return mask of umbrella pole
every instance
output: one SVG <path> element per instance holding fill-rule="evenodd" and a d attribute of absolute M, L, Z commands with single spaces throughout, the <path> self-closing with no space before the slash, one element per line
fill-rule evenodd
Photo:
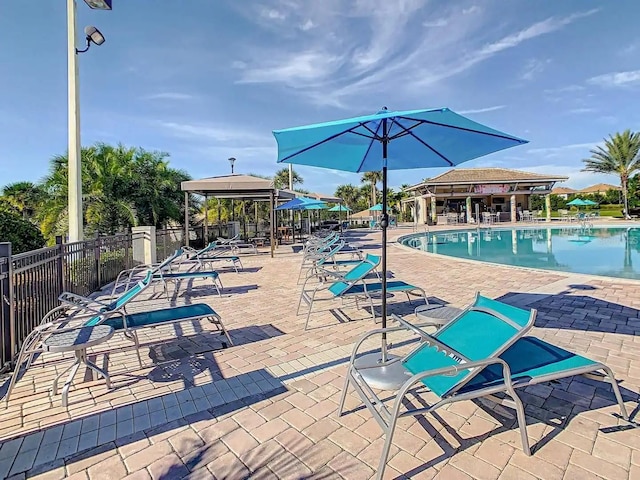
<path fill-rule="evenodd" d="M 386 211 L 387 205 L 387 175 L 386 158 L 385 159 L 385 165 L 382 170 L 383 186 L 383 197 L 382 201 L 383 211 L 381 223 L 382 231 L 382 240 L 381 238 L 382 248 L 381 263 L 382 277 L 381 281 L 382 285 L 382 292 L 381 311 L 382 320 L 381 329 L 387 329 L 387 237 L 388 215 Z M 387 336 L 386 332 L 382 332 L 382 356 L 381 363 L 387 363 Z M 384 147 L 386 157 L 386 143 Z"/>
<path fill-rule="evenodd" d="M 388 143 L 387 120 L 383 119 L 383 137 L 382 141 L 383 151 L 383 157 L 382 180 L 383 185 L 382 200 L 382 219 L 381 223 L 382 231 L 382 256 L 381 260 L 382 278 L 382 300 L 381 304 L 382 314 L 382 319 L 381 323 L 382 329 L 387 329 L 387 230 L 388 224 L 387 201 L 387 157 Z M 382 363 L 387 363 L 387 334 L 383 330 L 382 337 L 382 343 L 381 347 L 382 353 Z"/>

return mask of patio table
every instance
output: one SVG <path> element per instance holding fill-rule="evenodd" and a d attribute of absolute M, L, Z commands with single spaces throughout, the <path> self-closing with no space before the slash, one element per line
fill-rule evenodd
<path fill-rule="evenodd" d="M 83 363 L 89 369 L 103 377 L 108 388 L 111 389 L 111 382 L 108 373 L 87 359 L 87 349 L 107 341 L 113 336 L 114 332 L 113 328 L 108 325 L 98 325 L 96 326 L 87 326 L 76 328 L 66 329 L 61 332 L 54 332 L 43 341 L 43 350 L 50 352 L 65 352 L 72 351 L 75 353 L 76 361 L 59 374 L 53 381 L 53 395 L 57 395 L 58 389 L 58 383 L 60 379 L 65 373 L 70 372 L 64 385 L 62 391 L 62 406 L 68 407 L 68 393 L 70 386 L 80 367 Z"/>
<path fill-rule="evenodd" d="M 454 307 L 437 304 L 427 304 L 416 307 L 415 314 L 420 322 L 436 324 L 439 327 L 444 325 L 457 316 L 464 310 Z"/>

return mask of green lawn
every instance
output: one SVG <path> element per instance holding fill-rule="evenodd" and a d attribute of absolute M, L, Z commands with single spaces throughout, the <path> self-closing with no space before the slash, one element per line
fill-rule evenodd
<path fill-rule="evenodd" d="M 622 207 L 604 208 L 592 210 L 580 210 L 587 213 L 595 212 L 599 212 L 601 217 L 614 217 L 621 218 L 623 217 L 622 212 Z M 552 211 L 551 216 L 555 218 L 561 216 L 558 211 Z M 574 215 L 579 212 L 576 210 L 571 210 L 569 214 Z"/>

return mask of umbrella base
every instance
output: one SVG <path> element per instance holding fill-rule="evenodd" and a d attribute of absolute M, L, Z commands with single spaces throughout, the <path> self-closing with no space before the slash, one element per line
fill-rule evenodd
<path fill-rule="evenodd" d="M 373 388 L 383 390 L 396 391 L 413 375 L 402 366 L 401 357 L 393 355 L 387 355 L 387 361 L 382 364 L 382 352 L 369 353 L 358 358 L 354 361 L 354 365 L 358 372 L 366 383 Z"/>

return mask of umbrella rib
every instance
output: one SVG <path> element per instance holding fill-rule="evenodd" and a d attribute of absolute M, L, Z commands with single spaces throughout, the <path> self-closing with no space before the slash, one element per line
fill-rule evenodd
<path fill-rule="evenodd" d="M 323 140 L 306 147 L 280 160 L 279 159 L 279 163 L 284 162 L 294 157 L 314 148 L 333 140 L 339 137 L 348 133 L 354 133 L 369 138 L 366 135 L 352 131 L 364 124 L 360 123 L 351 128 L 338 133 L 324 139 Z"/>
<path fill-rule="evenodd" d="M 420 123 L 411 127 L 411 130 L 420 124 L 428 124 L 450 128 L 469 132 L 473 133 L 477 133 L 489 136 L 515 141 L 522 143 L 527 143 L 526 141 L 506 135 L 493 133 L 489 132 L 484 132 L 479 130 L 446 124 L 431 121 L 427 120 L 420 120 Z M 413 121 L 417 120 L 407 117 L 399 116 L 394 118 L 400 118 L 404 120 Z"/>
<path fill-rule="evenodd" d="M 377 140 L 380 141 L 382 140 L 378 134 L 377 131 L 380 127 L 382 124 L 382 122 L 380 122 L 376 131 L 375 132 L 370 129 L 367 125 L 361 123 L 362 126 L 369 131 L 374 135 L 371 139 L 372 140 L 369 144 L 365 153 L 363 156 L 358 168 L 357 171 L 360 172 L 363 165 L 371 149 L 373 144 L 373 140 Z"/>
<path fill-rule="evenodd" d="M 452 162 L 439 152 L 431 146 L 415 135 L 412 131 L 407 129 L 402 125 L 394 119 L 392 119 L 392 123 L 394 123 L 403 130 L 405 135 L 409 135 L 416 139 L 420 143 L 437 155 L 448 164 L 453 167 L 454 163 Z M 399 136 L 395 136 L 394 138 L 399 138 Z"/>

